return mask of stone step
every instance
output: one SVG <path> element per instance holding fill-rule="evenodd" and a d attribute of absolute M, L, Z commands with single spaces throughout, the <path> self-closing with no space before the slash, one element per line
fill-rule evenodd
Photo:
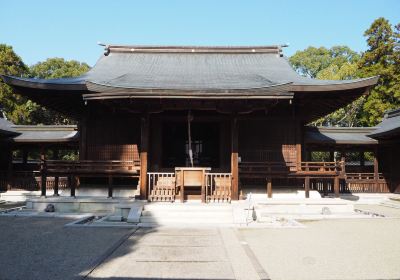
<path fill-rule="evenodd" d="M 154 211 L 200 211 L 207 212 L 224 211 L 231 210 L 232 206 L 229 204 L 201 204 L 169 203 L 149 203 L 151 204 L 146 204 L 144 207 L 145 210 Z"/>
<path fill-rule="evenodd" d="M 233 219 L 232 215 L 229 217 L 222 218 L 220 217 L 179 217 L 181 218 L 162 217 L 142 216 L 140 219 L 140 223 L 155 224 L 169 225 L 170 224 L 185 224 L 183 225 L 189 224 L 193 225 L 206 224 L 228 224 L 233 223 Z"/>
<path fill-rule="evenodd" d="M 142 213 L 142 217 L 146 216 L 157 217 L 168 217 L 181 218 L 200 217 L 209 218 L 218 217 L 223 218 L 232 216 L 232 212 L 231 210 L 225 211 L 220 211 L 214 212 L 208 211 L 204 212 L 194 211 L 154 211 L 144 210 Z"/>

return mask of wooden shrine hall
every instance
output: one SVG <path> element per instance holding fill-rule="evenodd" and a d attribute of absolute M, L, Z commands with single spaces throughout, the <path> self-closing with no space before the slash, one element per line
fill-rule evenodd
<path fill-rule="evenodd" d="M 138 188 L 140 198 L 153 201 L 200 200 L 204 202 L 237 200 L 250 189 L 256 187 L 272 196 L 274 189 L 293 186 L 304 189 L 307 198 L 311 189 L 339 196 L 340 192 L 350 191 L 348 182 L 356 182 L 358 191 L 371 192 L 394 192 L 398 187 L 378 162 L 379 141 L 365 135 L 372 131 L 364 131 L 361 143 L 349 141 L 341 143 L 335 136 L 329 142 L 322 131 L 311 131 L 307 124 L 340 108 L 368 93 L 377 82 L 377 77 L 340 81 L 318 80 L 300 76 L 291 67 L 282 53 L 282 46 L 230 47 L 131 46 L 107 45 L 96 65 L 87 73 L 79 77 L 48 80 L 2 76 L 3 80 L 18 93 L 42 105 L 62 113 L 78 121 L 79 141 L 79 159 L 72 161 L 42 159 L 40 168 L 43 182 L 49 177 L 67 176 L 73 197 L 76 188 L 93 178 L 103 178 L 111 196 L 113 186 L 119 178 L 130 178 L 130 188 Z M 359 168 L 349 166 L 346 157 L 354 154 L 353 148 L 359 152 Z M 42 186 L 42 195 L 46 196 L 46 188 Z M 353 130 L 346 135 L 356 135 Z"/>

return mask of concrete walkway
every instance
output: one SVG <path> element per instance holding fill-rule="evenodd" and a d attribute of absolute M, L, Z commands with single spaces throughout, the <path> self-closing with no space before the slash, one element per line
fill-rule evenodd
<path fill-rule="evenodd" d="M 161 228 L 156 229 L 140 229 L 125 242 L 111 255 L 89 275 L 89 279 L 109 278 L 116 279 L 231 279 L 260 279 L 249 257 L 239 242 L 233 229 L 219 229 Z"/>

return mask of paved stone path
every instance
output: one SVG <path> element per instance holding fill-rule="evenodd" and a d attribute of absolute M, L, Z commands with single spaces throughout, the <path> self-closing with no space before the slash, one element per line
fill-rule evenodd
<path fill-rule="evenodd" d="M 234 229 L 206 229 L 172 228 L 144 229 L 140 229 L 126 241 L 108 258 L 89 275 L 89 279 L 113 277 L 112 279 L 157 279 L 161 278 L 172 279 L 260 279 L 251 261 L 238 241 Z"/>
<path fill-rule="evenodd" d="M 18 217 L 8 217 L 0 216 L 0 280 L 25 280 L 30 279 L 34 280 L 38 279 L 43 280 L 49 279 L 54 280 L 82 279 L 87 270 L 91 268 L 98 258 L 107 252 L 107 250 L 127 234 L 129 233 L 130 229 L 114 228 L 77 228 L 65 227 L 63 226 L 73 220 L 62 218 Z"/>

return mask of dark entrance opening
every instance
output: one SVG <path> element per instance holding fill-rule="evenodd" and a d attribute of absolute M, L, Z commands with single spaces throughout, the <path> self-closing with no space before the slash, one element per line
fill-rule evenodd
<path fill-rule="evenodd" d="M 205 167 L 218 168 L 220 164 L 219 151 L 220 142 L 219 123 L 203 122 L 192 122 L 191 127 L 191 132 L 193 156 L 193 162 L 195 167 Z M 162 164 L 164 168 L 186 167 L 190 167 L 188 132 L 187 123 L 179 122 L 171 122 L 163 124 L 162 149 Z"/>

